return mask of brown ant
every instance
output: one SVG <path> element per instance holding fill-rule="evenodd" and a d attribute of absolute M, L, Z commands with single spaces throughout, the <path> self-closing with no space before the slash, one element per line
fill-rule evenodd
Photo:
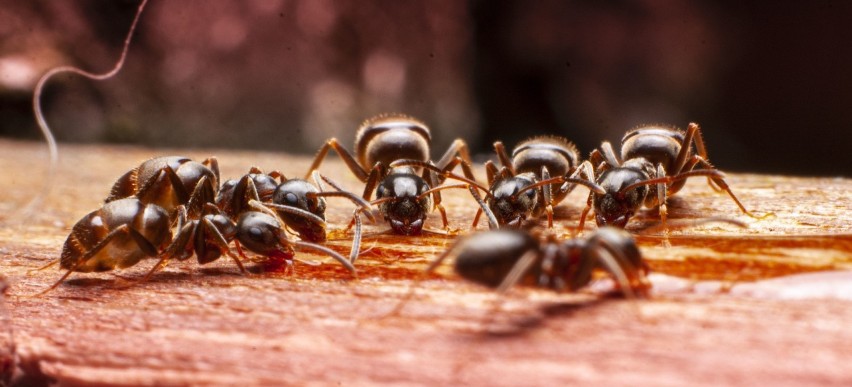
<path fill-rule="evenodd" d="M 630 298 L 636 293 L 644 296 L 650 288 L 650 283 L 647 279 L 648 269 L 633 238 L 626 232 L 617 228 L 603 227 L 586 237 L 559 241 L 552 235 L 541 237 L 524 230 L 510 229 L 493 230 L 472 234 L 456 242 L 427 267 L 426 272 L 432 272 L 449 256 L 455 255 L 455 271 L 463 278 L 498 290 L 502 292 L 517 284 L 540 287 L 558 291 L 575 291 L 589 284 L 596 269 L 603 269 L 614 277 L 622 292 Z"/>
<path fill-rule="evenodd" d="M 338 197 L 347 198 L 364 209 L 369 210 L 369 203 L 360 197 L 349 192 L 341 190 L 337 185 L 315 171 L 313 176 L 316 186 L 304 179 L 287 179 L 281 172 L 273 171 L 268 174 L 264 173 L 258 168 L 252 167 L 248 173 L 239 179 L 232 179 L 224 182 L 216 199 L 217 206 L 232 219 L 237 219 L 240 213 L 247 207 L 250 200 L 257 200 L 276 212 L 278 216 L 304 240 L 312 242 L 324 242 L 326 238 L 326 227 L 325 216 L 326 204 L 325 197 Z M 336 191 L 322 191 L 321 178 L 339 190 Z M 372 219 L 372 214 L 366 210 L 366 215 Z"/>
<path fill-rule="evenodd" d="M 194 216 L 199 213 L 204 203 L 213 203 L 219 188 L 219 170 L 217 158 L 211 157 L 200 163 L 193 161 L 189 158 L 177 156 L 166 156 L 149 159 L 126 173 L 115 182 L 107 199 L 107 203 L 120 199 L 135 196 L 145 203 L 155 204 L 165 209 L 169 214 L 174 215 L 178 206 L 185 205 L 190 215 Z"/>
<path fill-rule="evenodd" d="M 330 149 L 334 149 L 354 175 L 366 185 L 362 197 L 369 202 L 375 189 L 377 199 L 370 203 L 378 205 L 380 211 L 395 233 L 405 235 L 416 235 L 420 233 L 428 212 L 435 207 L 440 211 L 444 228 L 449 229 L 446 211 L 441 204 L 440 191 L 431 189 L 444 180 L 429 169 L 424 169 L 421 177 L 413 167 L 393 164 L 399 160 L 414 160 L 426 164 L 431 164 L 430 157 L 431 134 L 429 128 L 422 122 L 406 115 L 396 114 L 384 114 L 369 119 L 362 123 L 357 132 L 355 141 L 356 157 L 341 146 L 335 138 L 329 139 L 319 150 L 308 172 L 316 171 Z M 474 180 L 470 165 L 470 158 L 467 146 L 463 140 L 457 138 L 435 165 L 437 171 L 448 172 L 461 163 L 465 176 L 470 180 Z"/>
<path fill-rule="evenodd" d="M 604 141 L 600 149 L 592 152 L 590 159 L 597 167 L 598 173 L 597 182 L 606 192 L 602 194 L 595 192 L 590 193 L 588 201 L 579 221 L 581 230 L 586 215 L 594 204 L 597 226 L 614 226 L 623 228 L 641 206 L 652 208 L 658 207 L 661 220 L 664 225 L 667 217 L 666 198 L 675 194 L 683 187 L 687 178 L 695 176 L 707 176 L 711 187 L 726 191 L 743 213 L 754 218 L 758 218 L 746 209 L 733 193 L 724 179 L 724 174 L 713 166 L 707 159 L 707 154 L 698 124 L 690 123 L 686 132 L 675 128 L 659 126 L 644 126 L 627 132 L 622 139 L 621 160 L 617 157 L 610 143 Z M 693 155 L 693 144 L 698 153 Z"/>
<path fill-rule="evenodd" d="M 603 189 L 595 183 L 593 166 L 587 161 L 581 162 L 579 153 L 574 145 L 563 137 L 549 136 L 537 136 L 522 142 L 515 147 L 510 158 L 502 142 L 498 141 L 494 143 L 494 149 L 503 168 L 499 169 L 490 160 L 485 163 L 489 189 L 486 200 L 487 205 L 494 214 L 499 225 L 520 226 L 523 220 L 531 216 L 538 218 L 544 211 L 547 215 L 549 228 L 553 227 L 553 207 L 558 204 L 579 184 L 589 187 L 593 192 L 604 193 Z M 476 227 L 483 210 L 478 209 L 472 227 Z"/>
<path fill-rule="evenodd" d="M 59 259 L 41 268 L 45 269 L 58 262 L 67 272 L 49 288 L 39 294 L 44 294 L 55 288 L 74 272 L 100 272 L 133 266 L 146 256 L 161 258 L 143 280 L 147 278 L 173 258 L 184 260 L 197 254 L 199 264 L 211 262 L 225 254 L 232 258 L 243 273 L 245 270 L 239 258 L 231 252 L 228 246 L 231 241 L 237 240 L 249 250 L 268 258 L 267 264 L 278 265 L 282 262 L 290 266 L 294 258 L 293 246 L 317 250 L 326 254 L 337 260 L 354 274 L 355 270 L 349 261 L 332 250 L 307 242 L 288 240 L 283 228 L 274 213 L 258 202 L 251 202 L 252 211 L 244 211 L 237 222 L 232 221 L 211 203 L 205 203 L 198 219 L 187 221 L 187 210 L 182 205 L 177 208 L 177 234 L 172 238 L 171 219 L 167 211 L 158 205 L 144 202 L 135 197 L 131 197 L 107 202 L 99 209 L 88 214 L 75 224 L 65 243 Z"/>

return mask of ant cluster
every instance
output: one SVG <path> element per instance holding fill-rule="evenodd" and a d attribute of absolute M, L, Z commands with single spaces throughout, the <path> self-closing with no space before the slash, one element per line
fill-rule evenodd
<path fill-rule="evenodd" d="M 356 133 L 354 155 L 332 137 L 320 148 L 304 179 L 288 179 L 278 171 L 266 173 L 255 167 L 239 178 L 221 182 L 217 160 L 212 157 L 200 162 L 177 156 L 151 158 L 124 174 L 115 183 L 103 206 L 83 217 L 74 225 L 57 262 L 67 272 L 45 292 L 58 287 L 71 273 L 105 271 L 133 266 L 147 256 L 159 258 L 144 280 L 175 259 L 183 261 L 195 256 L 202 265 L 226 255 L 245 273 L 243 247 L 261 257 L 257 259 L 266 269 L 291 268 L 296 258 L 296 248 L 314 250 L 332 257 L 354 275 L 361 239 L 362 215 L 374 221 L 373 205 L 395 234 L 410 236 L 421 234 L 429 211 L 439 210 L 444 230 L 450 230 L 440 191 L 450 188 L 467 188 L 479 207 L 471 225 L 474 229 L 484 213 L 491 230 L 462 237 L 426 269 L 432 271 L 446 258 L 454 255 L 456 272 L 464 278 L 501 290 L 519 283 L 557 290 L 578 290 L 590 282 L 596 269 L 610 273 L 625 294 L 645 294 L 650 286 L 646 277 L 648 269 L 632 237 L 623 229 L 642 206 L 658 210 L 664 228 L 667 216 L 666 198 L 677 193 L 689 177 L 704 176 L 713 188 L 727 193 L 744 214 L 754 217 L 740 202 L 724 180 L 724 174 L 710 164 L 698 124 L 690 123 L 686 131 L 662 126 L 645 126 L 629 131 L 622 139 L 620 157 L 607 141 L 584 161 L 572 142 L 557 136 L 535 136 L 517 145 L 510 154 L 499 140 L 493 145 L 500 168 L 491 161 L 485 162 L 487 185 L 477 183 L 466 142 L 457 138 L 436 162 L 431 159 L 431 131 L 423 122 L 402 114 L 384 114 L 365 120 Z M 590 190 L 574 236 L 563 241 L 547 231 L 534 231 L 528 221 L 547 215 L 547 230 L 553 229 L 554 210 L 579 184 Z M 355 226 L 348 258 L 322 245 L 326 240 L 326 198 L 345 198 L 356 204 L 349 227 Z M 43 86 L 51 76 L 69 71 L 98 81 L 114 76 L 122 66 L 134 30 L 147 0 L 142 1 L 126 38 L 121 57 L 110 72 L 95 75 L 73 67 L 57 67 L 40 78 L 34 94 L 34 110 L 51 152 L 51 175 L 56 166 L 56 144 L 40 109 L 40 97 Z M 361 196 L 350 193 L 317 171 L 331 149 L 365 186 Z M 588 214 L 593 208 L 598 230 L 578 238 Z M 287 237 L 288 229 L 299 236 L 297 240 Z M 47 193 L 47 189 L 30 204 L 34 205 Z M 325 190 L 323 181 L 333 189 Z"/>
<path fill-rule="evenodd" d="M 243 247 L 261 257 L 255 260 L 267 268 L 292 267 L 296 248 L 316 250 L 335 259 L 354 275 L 361 239 L 362 214 L 374 221 L 373 205 L 395 234 L 410 236 L 421 234 L 429 211 L 439 210 L 444 230 L 450 230 L 440 191 L 450 188 L 467 188 L 479 206 L 472 228 L 485 213 L 491 230 L 462 237 L 426 269 L 432 271 L 447 257 L 455 256 L 455 271 L 462 277 L 503 291 L 518 283 L 561 291 L 581 289 L 591 281 L 594 270 L 609 272 L 625 294 L 645 294 L 650 286 L 646 277 L 648 269 L 632 237 L 623 228 L 640 207 L 657 208 L 665 228 L 667 197 L 679 191 L 688 177 L 705 176 L 710 184 L 727 192 L 744 213 L 751 216 L 728 187 L 723 174 L 708 162 L 698 125 L 690 124 L 687 132 L 665 127 L 642 127 L 628 132 L 622 141 L 621 158 L 616 156 L 609 142 L 591 153 L 590 160 L 582 161 L 576 147 L 566 139 L 553 136 L 534 137 L 517 145 L 510 155 L 500 141 L 493 145 L 501 167 L 486 161 L 487 185 L 477 183 L 466 142 L 457 138 L 437 161 L 430 159 L 431 131 L 423 122 L 403 114 L 383 114 L 366 120 L 357 130 L 354 155 L 332 137 L 319 149 L 304 179 L 288 179 L 279 171 L 265 173 L 253 166 L 244 176 L 221 183 L 217 159 L 211 157 L 201 162 L 178 156 L 152 158 L 118 178 L 103 206 L 77 221 L 66 241 L 58 263 L 67 273 L 48 290 L 55 288 L 73 272 L 104 271 L 132 266 L 147 256 L 160 259 L 144 278 L 146 279 L 173 259 L 186 260 L 195 255 L 199 264 L 206 264 L 226 255 L 245 273 Z M 586 206 L 580 217 L 577 232 L 581 232 L 588 212 L 593 208 L 598 229 L 587 235 L 561 240 L 547 231 L 536 231 L 531 221 L 546 214 L 548 231 L 553 227 L 553 210 L 578 184 L 590 189 Z M 344 198 L 355 204 L 349 227 L 355 226 L 349 258 L 320 244 L 326 241 L 325 198 Z M 365 187 L 361 197 L 347 191 L 318 171 L 329 150 L 334 150 Z M 288 239 L 288 229 L 300 238 Z M 453 171 L 460 166 L 462 175 Z"/>

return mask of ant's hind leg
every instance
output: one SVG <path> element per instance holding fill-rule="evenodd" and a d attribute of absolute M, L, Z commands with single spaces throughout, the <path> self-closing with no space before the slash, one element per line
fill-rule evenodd
<path fill-rule="evenodd" d="M 348 151 L 339 144 L 336 138 L 331 138 L 320 148 L 315 157 L 304 178 L 309 179 L 313 170 L 317 170 L 330 149 L 334 149 L 353 174 L 362 182 L 366 182 L 368 177 L 368 173 L 355 159 L 349 151 Z"/>
<path fill-rule="evenodd" d="M 722 177 L 708 177 L 708 179 L 712 179 L 713 183 L 719 186 L 719 188 L 727 193 L 743 213 L 751 218 L 760 219 L 764 219 L 775 214 L 770 212 L 760 216 L 754 214 L 746 209 L 736 196 Z M 689 163 L 686 164 L 690 171 L 695 168 L 719 171 L 714 166 L 700 156 L 695 155 Z"/>
<path fill-rule="evenodd" d="M 496 154 L 500 162 L 504 168 L 508 169 L 513 177 L 516 173 L 514 169 L 512 161 L 504 145 L 501 141 L 496 141 L 493 145 Z"/>
<path fill-rule="evenodd" d="M 465 141 L 461 139 L 455 139 L 453 142 L 435 164 L 440 170 L 445 170 L 447 165 L 449 165 L 456 157 L 460 157 L 461 160 L 470 164 L 472 163 L 468 147 Z"/>

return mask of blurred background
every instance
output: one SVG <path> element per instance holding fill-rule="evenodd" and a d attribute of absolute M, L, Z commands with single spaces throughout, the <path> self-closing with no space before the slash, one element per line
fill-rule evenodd
<path fill-rule="evenodd" d="M 692 120 L 702 125 L 712 161 L 723 170 L 802 175 L 852 175 L 848 156 L 852 143 L 852 2 L 657 1 L 400 1 L 311 0 L 151 1 L 143 15 L 123 70 L 113 79 L 99 83 L 68 74 L 55 78 L 46 87 L 43 104 L 48 120 L 60 142 L 126 143 L 157 147 L 245 148 L 311 154 L 329 137 L 335 136 L 351 146 L 357 126 L 364 119 L 380 112 L 405 112 L 423 120 L 433 129 L 436 158 L 455 137 L 462 137 L 485 158 L 497 138 L 511 146 L 530 135 L 549 133 L 567 136 L 586 155 L 603 140 L 618 142 L 625 131 L 643 123 L 665 123 L 684 127 Z M 0 0 L 0 138 L 40 139 L 31 108 L 32 90 L 39 76 L 55 65 L 72 65 L 100 73 L 113 67 L 139 1 L 112 0 L 34 1 Z"/>

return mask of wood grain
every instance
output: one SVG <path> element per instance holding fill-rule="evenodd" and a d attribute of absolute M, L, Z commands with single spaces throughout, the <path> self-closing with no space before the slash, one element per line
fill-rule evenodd
<path fill-rule="evenodd" d="M 695 178 L 669 204 L 674 224 L 712 216 L 728 216 L 750 223 L 746 230 L 718 223 L 674 230 L 666 237 L 650 229 L 657 222 L 654 213 L 643 213 L 630 226 L 653 270 L 654 293 L 649 300 L 627 301 L 606 296 L 606 280 L 577 295 L 517 289 L 502 297 L 455 278 L 446 267 L 416 286 L 414 295 L 399 314 L 388 314 L 405 297 L 427 263 L 455 237 L 435 233 L 417 239 L 387 235 L 385 224 L 368 225 L 357 280 L 329 259 L 307 253 L 301 256 L 322 261 L 321 267 L 298 265 L 295 274 L 270 273 L 241 276 L 231 261 L 222 260 L 200 267 L 192 261 L 174 263 L 145 283 L 124 290 L 120 277 L 139 278 L 154 262 L 113 273 L 77 274 L 46 297 L 26 297 L 46 288 L 62 274 L 55 269 L 26 273 L 56 258 L 73 222 L 99 206 L 116 177 L 145 159 L 158 155 L 218 156 L 224 177 L 237 177 L 253 165 L 295 176 L 303 175 L 310 158 L 256 152 L 161 150 L 108 146 L 64 145 L 54 188 L 43 210 L 19 224 L 12 213 L 39 187 L 45 153 L 39 144 L 0 141 L 0 177 L 5 183 L 0 196 L 0 268 L 11 284 L 7 299 L 17 352 L 19 383 L 57 382 L 67 385 L 215 384 L 384 385 L 430 385 L 456 383 L 480 385 L 552 385 L 556 383 L 624 385 L 716 385 L 720 384 L 845 385 L 852 383 L 852 332 L 847 328 L 852 314 L 852 252 L 851 179 L 841 178 L 800 178 L 729 173 L 729 183 L 746 206 L 756 212 L 776 214 L 759 222 L 741 215 L 732 201 Z M 461 191 L 448 193 L 445 200 L 453 227 L 466 230 L 475 208 L 468 195 Z M 583 192 L 575 192 L 557 208 L 557 233 L 568 236 L 582 208 Z M 361 187 L 337 160 L 328 160 L 322 171 L 358 193 Z M 333 201 L 328 215 L 334 229 L 342 228 L 352 205 Z M 348 250 L 348 234 L 337 229 L 328 245 L 340 251 Z M 433 215 L 426 225 L 435 230 L 441 222 Z M 491 313 L 498 298 L 502 302 L 498 313 Z"/>

